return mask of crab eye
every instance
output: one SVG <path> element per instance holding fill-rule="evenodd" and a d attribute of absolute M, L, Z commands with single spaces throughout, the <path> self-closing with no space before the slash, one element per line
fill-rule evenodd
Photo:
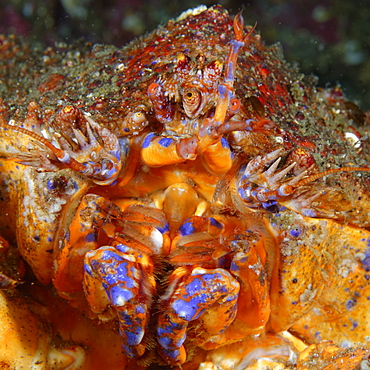
<path fill-rule="evenodd" d="M 194 89 L 189 89 L 184 92 L 183 97 L 183 106 L 186 114 L 190 117 L 194 115 L 197 111 L 199 108 L 201 104 L 201 94 L 198 90 Z"/>
<path fill-rule="evenodd" d="M 237 113 L 237 112 L 239 109 L 241 105 L 240 101 L 238 100 L 240 99 L 233 98 L 232 100 L 231 98 L 230 104 L 230 108 L 232 113 Z"/>

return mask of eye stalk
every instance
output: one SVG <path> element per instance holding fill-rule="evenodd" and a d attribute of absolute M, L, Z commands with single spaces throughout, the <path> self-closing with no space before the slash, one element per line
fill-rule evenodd
<path fill-rule="evenodd" d="M 183 107 L 186 114 L 189 118 L 194 118 L 198 113 L 198 111 L 201 106 L 202 100 L 202 96 L 200 92 L 195 88 L 190 88 L 185 90 L 182 96 L 183 100 Z"/>

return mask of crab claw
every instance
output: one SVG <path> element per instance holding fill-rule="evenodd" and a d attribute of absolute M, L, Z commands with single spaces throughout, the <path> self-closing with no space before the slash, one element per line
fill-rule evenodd
<path fill-rule="evenodd" d="M 86 296 L 93 311 L 102 319 L 117 318 L 119 325 L 119 332 L 122 339 L 122 345 L 125 355 L 130 358 L 142 356 L 146 350 L 142 342 L 150 315 L 151 298 L 155 289 L 155 283 L 152 266 L 146 255 L 137 253 L 132 249 L 119 243 L 116 247 L 106 246 L 87 253 L 85 259 L 84 287 Z"/>
<path fill-rule="evenodd" d="M 184 345 L 187 334 L 187 329 L 190 322 L 196 320 L 201 316 L 205 332 L 217 336 L 222 332 L 234 321 L 237 310 L 237 302 L 240 285 L 236 279 L 227 271 L 221 268 L 213 269 L 205 269 L 198 267 L 190 271 L 185 268 L 181 267 L 173 272 L 170 278 L 171 283 L 161 303 L 163 310 L 159 317 L 157 330 L 158 340 L 158 350 L 164 360 L 172 365 L 180 365 L 186 361 L 186 355 Z"/>
<path fill-rule="evenodd" d="M 82 165 L 78 171 L 89 177 L 98 185 L 107 185 L 115 181 L 120 173 L 123 164 L 122 151 L 120 147 L 120 143 L 116 135 L 106 128 L 102 127 L 85 113 L 87 137 L 79 130 L 73 128 L 72 131 L 79 147 L 77 150 L 73 149 L 70 143 L 61 136 L 55 135 L 55 139 L 63 151 L 62 155 L 56 154 L 59 161 L 72 168 L 76 169 L 74 165 L 75 161 Z"/>

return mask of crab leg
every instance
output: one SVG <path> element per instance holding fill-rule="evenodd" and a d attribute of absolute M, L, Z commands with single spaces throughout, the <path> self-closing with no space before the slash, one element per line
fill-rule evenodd
<path fill-rule="evenodd" d="M 210 323 L 210 328 L 217 334 L 225 330 L 234 320 L 236 313 L 237 303 L 239 288 L 239 283 L 234 279 L 230 273 L 223 269 L 205 269 L 198 267 L 189 272 L 186 268 L 179 268 L 174 271 L 170 279 L 172 282 L 168 289 L 168 293 L 162 298 L 161 307 L 161 312 L 163 312 L 159 317 L 157 331 L 160 355 L 170 364 L 175 365 L 180 365 L 186 361 L 186 354 L 183 344 L 186 338 L 187 328 L 190 322 L 199 318 L 206 312 L 206 316 L 204 324 L 207 327 Z M 222 315 L 222 321 L 218 318 Z"/>

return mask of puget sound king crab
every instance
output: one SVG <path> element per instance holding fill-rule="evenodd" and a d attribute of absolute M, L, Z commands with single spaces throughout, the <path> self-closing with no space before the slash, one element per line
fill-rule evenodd
<path fill-rule="evenodd" d="M 278 46 L 266 47 L 253 27 L 244 27 L 241 14 L 232 18 L 219 6 L 190 10 L 175 20 L 121 49 L 99 45 L 81 45 L 63 49 L 48 49 L 42 52 L 32 49 L 12 37 L 1 37 L 1 92 L 0 117 L 1 189 L 1 292 L 0 365 L 5 369 L 128 369 L 137 368 L 228 369 L 344 369 L 367 368 L 370 313 L 370 219 L 368 143 L 361 140 L 365 127 L 353 128 L 356 123 L 339 88 L 320 90 L 284 62 Z"/>

